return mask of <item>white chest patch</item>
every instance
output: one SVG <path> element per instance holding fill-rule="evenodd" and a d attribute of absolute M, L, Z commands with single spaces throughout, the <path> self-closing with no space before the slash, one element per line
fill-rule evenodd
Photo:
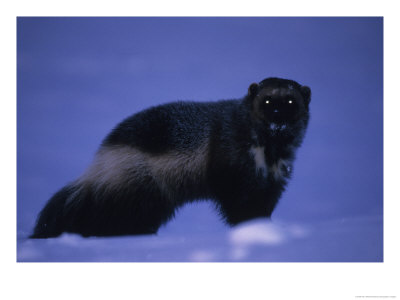
<path fill-rule="evenodd" d="M 273 164 L 270 171 L 271 171 L 275 179 L 280 179 L 284 177 L 286 173 L 290 172 L 291 166 L 290 167 L 290 162 L 282 159 L 279 159 L 277 163 Z"/>
<path fill-rule="evenodd" d="M 256 171 L 257 172 L 261 172 L 264 177 L 268 176 L 267 175 L 267 166 L 265 160 L 264 147 L 256 147 L 252 146 L 250 149 L 250 153 L 253 155 L 255 163 Z"/>

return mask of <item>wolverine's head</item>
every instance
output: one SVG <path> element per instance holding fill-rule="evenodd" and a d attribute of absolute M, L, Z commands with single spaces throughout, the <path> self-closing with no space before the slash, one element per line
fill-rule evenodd
<path fill-rule="evenodd" d="M 252 117 L 263 123 L 273 130 L 281 130 L 294 125 L 307 119 L 308 120 L 310 98 L 311 94 L 310 88 L 306 86 L 302 86 L 295 81 L 277 78 L 268 78 L 258 83 L 254 83 L 249 86 L 247 100 L 251 106 Z"/>

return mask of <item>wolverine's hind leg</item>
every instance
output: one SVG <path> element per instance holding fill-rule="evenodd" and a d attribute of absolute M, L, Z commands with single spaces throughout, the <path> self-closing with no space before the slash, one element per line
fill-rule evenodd
<path fill-rule="evenodd" d="M 71 216 L 77 220 L 67 230 L 80 233 L 85 236 L 94 235 L 98 236 L 109 235 L 142 234 L 156 233 L 159 227 L 173 217 L 176 205 L 161 188 L 159 182 L 156 181 L 148 161 L 148 156 L 134 148 L 126 146 L 108 146 L 100 149 L 93 163 L 85 173 L 78 181 L 82 185 L 88 188 L 81 201 L 71 202 Z"/>
<path fill-rule="evenodd" d="M 143 180 L 143 185 L 124 186 L 111 188 L 106 186 L 91 186 L 83 193 L 81 199 L 76 198 L 73 203 L 68 204 L 66 210 L 66 216 L 67 222 L 65 230 L 68 232 L 78 233 L 84 236 L 103 236 L 122 235 L 153 234 L 157 232 L 160 226 L 173 217 L 175 208 L 173 204 L 165 198 L 150 177 Z"/>
<path fill-rule="evenodd" d="M 82 183 L 66 186 L 54 195 L 45 206 L 40 214 L 31 238 L 43 238 L 56 237 L 64 232 L 77 233 L 83 236 L 102 236 L 148 234 L 155 234 L 161 226 L 174 216 L 175 206 L 161 191 L 151 177 L 142 178 L 141 185 L 131 185 L 116 187 L 110 187 L 104 184 L 100 186 L 94 184 Z"/>
<path fill-rule="evenodd" d="M 32 237 L 49 237 L 59 235 L 63 232 L 79 233 L 84 236 L 100 236 L 156 233 L 159 227 L 173 217 L 177 202 L 170 194 L 160 179 L 155 179 L 154 165 L 147 155 L 136 149 L 126 146 L 108 146 L 100 149 L 93 163 L 83 175 L 71 185 L 58 192 L 48 203 L 42 212 Z"/>

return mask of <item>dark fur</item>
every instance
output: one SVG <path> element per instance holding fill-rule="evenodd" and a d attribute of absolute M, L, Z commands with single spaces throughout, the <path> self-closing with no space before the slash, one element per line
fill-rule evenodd
<path fill-rule="evenodd" d="M 115 187 L 91 177 L 85 181 L 76 181 L 65 187 L 55 194 L 40 213 L 32 238 L 43 238 L 59 236 L 62 232 L 78 233 L 84 236 L 100 236 L 156 233 L 159 227 L 173 217 L 175 210 L 186 202 L 198 199 L 211 199 L 216 203 L 221 215 L 231 225 L 257 217 L 269 217 L 282 193 L 291 174 L 295 151 L 301 144 L 309 118 L 310 89 L 293 81 L 275 78 L 268 78 L 257 84 L 250 85 L 247 95 L 241 99 L 206 103 L 184 102 L 172 103 L 151 108 L 133 115 L 122 122 L 106 137 L 101 146 L 99 152 L 111 153 L 109 149 L 124 149 L 122 153 L 138 153 L 150 161 L 156 161 L 165 154 L 172 153 L 170 157 L 177 153 L 196 160 L 196 149 L 204 149 L 205 156 L 198 168 L 204 171 L 188 170 L 176 183 L 163 186 L 160 182 L 172 182 L 174 177 L 164 181 L 150 172 L 150 168 L 136 169 L 142 163 L 128 160 L 127 170 L 116 174 L 122 176 Z M 263 149 L 263 155 L 267 168 L 257 168 L 251 149 Z M 159 173 L 168 172 L 168 168 Z"/>

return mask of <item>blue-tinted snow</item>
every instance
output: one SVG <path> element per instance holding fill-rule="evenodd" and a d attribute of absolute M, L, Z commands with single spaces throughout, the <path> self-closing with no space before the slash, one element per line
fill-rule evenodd
<path fill-rule="evenodd" d="M 382 234 L 382 219 L 375 217 L 364 217 L 329 221 L 317 223 L 295 223 L 260 219 L 247 222 L 233 229 L 217 228 L 217 230 L 209 226 L 199 227 L 188 225 L 191 229 L 186 231 L 172 228 L 177 225 L 186 226 L 178 220 L 169 228 L 163 227 L 156 236 L 99 238 L 83 238 L 74 234 L 64 234 L 58 238 L 43 240 L 27 240 L 22 232 L 18 241 L 18 260 L 28 262 L 41 262 L 45 261 L 60 262 L 235 262 L 370 262 L 383 261 Z M 204 208 L 201 204 L 192 208 L 196 210 Z M 183 210 L 182 214 L 190 213 Z"/>

